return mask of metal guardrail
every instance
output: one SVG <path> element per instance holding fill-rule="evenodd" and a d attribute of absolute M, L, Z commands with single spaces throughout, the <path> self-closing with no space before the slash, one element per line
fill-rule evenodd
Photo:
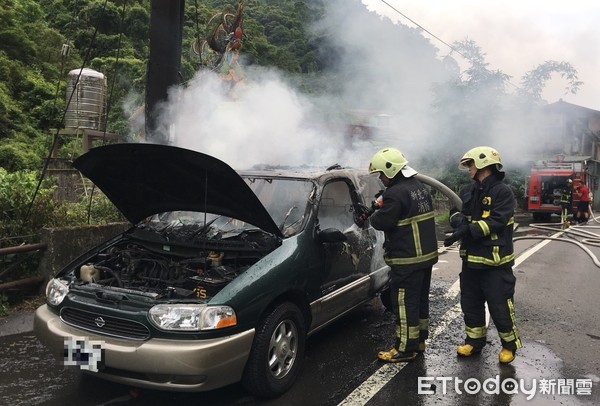
<path fill-rule="evenodd" d="M 5 255 L 24 252 L 28 252 L 35 251 L 47 248 L 47 243 L 37 243 L 35 244 L 27 244 L 16 246 L 10 247 L 0 248 L 0 255 Z"/>
<path fill-rule="evenodd" d="M 43 250 L 47 248 L 47 243 L 36 243 L 34 244 L 26 244 L 10 247 L 0 248 L 0 256 L 5 255 Z M 13 281 L 2 283 L 0 285 L 0 291 L 13 288 L 18 288 L 42 282 L 45 280 L 45 276 L 35 276 Z M 0 272 L 0 277 L 3 273 L 5 272 Z"/>
<path fill-rule="evenodd" d="M 34 277 L 26 278 L 14 281 L 4 283 L 0 284 L 0 291 L 13 288 L 18 288 L 35 284 L 43 282 L 46 278 L 43 276 L 36 276 Z"/>

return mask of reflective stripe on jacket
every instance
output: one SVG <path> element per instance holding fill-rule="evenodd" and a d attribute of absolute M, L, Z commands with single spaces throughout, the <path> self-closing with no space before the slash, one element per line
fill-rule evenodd
<path fill-rule="evenodd" d="M 560 203 L 570 203 L 571 199 L 571 191 L 568 189 L 563 189 L 560 196 Z"/>
<path fill-rule="evenodd" d="M 385 232 L 385 241 L 384 245 L 385 253 L 384 259 L 388 265 L 407 270 L 421 269 L 435 264 L 438 260 L 437 241 L 432 199 L 428 189 L 425 185 L 415 178 L 405 178 L 400 174 L 390 182 L 390 184 L 383 194 L 383 205 L 370 217 L 371 225 L 375 228 Z"/>
<path fill-rule="evenodd" d="M 501 177 L 490 175 L 480 183 L 475 181 L 461 189 L 460 196 L 463 201 L 462 213 L 469 219 L 470 236 L 463 238 L 460 247 L 460 255 L 468 268 L 510 267 L 514 265 L 513 236 L 515 199 L 511 187 L 501 182 Z"/>

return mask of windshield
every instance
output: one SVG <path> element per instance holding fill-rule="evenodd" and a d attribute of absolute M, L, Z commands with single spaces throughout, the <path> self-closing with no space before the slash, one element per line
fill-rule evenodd
<path fill-rule="evenodd" d="M 242 177 L 257 196 L 285 237 L 295 235 L 303 229 L 305 217 L 307 212 L 307 205 L 313 194 L 314 185 L 311 181 L 303 179 L 260 177 Z M 237 234 L 243 231 L 257 228 L 251 224 L 230 217 L 208 213 L 185 211 L 175 211 L 157 214 L 148 220 L 152 223 L 160 222 L 164 227 L 175 228 L 194 226 L 204 229 L 203 234 L 209 237 L 219 235 L 223 237 L 227 234 Z"/>
<path fill-rule="evenodd" d="M 307 209 L 307 205 L 311 198 L 313 193 L 314 186 L 312 182 L 304 179 L 243 177 L 244 179 L 257 196 L 275 222 L 286 237 L 296 234 L 304 227 L 304 221 Z"/>

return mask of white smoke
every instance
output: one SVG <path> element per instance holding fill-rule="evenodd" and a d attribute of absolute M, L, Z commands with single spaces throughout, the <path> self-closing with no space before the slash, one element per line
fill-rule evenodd
<path fill-rule="evenodd" d="M 246 168 L 255 164 L 328 166 L 337 163 L 343 166 L 367 167 L 369 159 L 380 147 L 393 146 L 401 149 L 408 155 L 420 150 L 419 143 L 427 138 L 432 84 L 443 77 L 444 69 L 435 56 L 436 49 L 415 30 L 394 24 L 388 19 L 371 12 L 359 1 L 326 1 L 326 14 L 313 28 L 314 34 L 327 38 L 333 44 L 339 64 L 326 73 L 332 78 L 331 91 L 317 96 L 304 94 L 292 87 L 282 74 L 277 71 L 245 67 L 246 80 L 231 89 L 212 73 L 199 72 L 187 86 L 174 89 L 169 96 L 170 104 L 163 107 L 162 121 L 171 123 L 172 144 L 210 154 L 238 169 Z M 352 138 L 348 136 L 348 125 L 367 126 L 375 130 L 368 139 Z"/>
<path fill-rule="evenodd" d="M 311 101 L 306 97 L 284 83 L 281 77 L 274 73 L 251 69 L 246 71 L 249 78 L 232 89 L 224 85 L 221 78 L 210 72 L 199 72 L 188 87 L 169 96 L 178 101 L 169 106 L 169 112 L 172 118 L 175 141 L 177 145 L 207 153 L 225 161 L 235 168 L 246 168 L 256 164 L 285 165 L 330 165 L 335 158 L 335 151 L 331 146 L 336 143 L 331 134 L 323 134 L 319 128 L 315 128 L 309 115 L 312 107 Z"/>
<path fill-rule="evenodd" d="M 164 109 L 164 121 L 171 123 L 172 143 L 215 156 L 237 169 L 248 168 L 255 164 L 328 166 L 335 164 L 366 168 L 372 155 L 382 147 L 391 146 L 401 149 L 417 170 L 422 157 L 431 162 L 431 146 L 442 147 L 451 159 L 458 158 L 464 151 L 461 139 L 454 139 L 444 132 L 444 123 L 468 122 L 469 117 L 463 117 L 452 111 L 436 111 L 433 107 L 434 98 L 433 87 L 449 80 L 456 74 L 440 56 L 438 50 L 416 29 L 400 24 L 369 10 L 358 0 L 327 0 L 324 17 L 311 28 L 315 36 L 326 40 L 329 45 L 322 48 L 336 64 L 325 73 L 330 80 L 326 84 L 327 88 L 318 96 L 305 94 L 294 88 L 281 72 L 253 67 L 245 67 L 246 79 L 232 89 L 213 73 L 199 72 L 187 86 L 172 91 L 169 98 L 172 102 Z M 511 148 L 524 138 L 522 134 L 514 131 L 515 120 L 508 119 L 505 123 L 491 123 L 482 138 L 472 141 L 493 146 L 505 156 L 503 148 Z M 348 130 L 349 125 L 357 125 L 359 135 L 352 137 Z M 367 138 L 360 138 L 361 128 L 368 128 L 371 132 Z M 481 109 L 489 108 L 482 99 Z"/>

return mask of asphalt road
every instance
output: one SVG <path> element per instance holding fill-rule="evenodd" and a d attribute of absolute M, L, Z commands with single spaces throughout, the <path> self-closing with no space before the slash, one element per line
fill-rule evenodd
<path fill-rule="evenodd" d="M 440 261 L 434 272 L 431 294 L 431 335 L 425 355 L 408 364 L 384 364 L 377 361 L 376 352 L 388 348 L 393 341 L 394 326 L 391 315 L 384 310 L 378 300 L 374 300 L 308 340 L 305 365 L 301 377 L 290 391 L 277 399 L 266 401 L 249 396 L 238 384 L 211 392 L 191 394 L 140 390 L 106 382 L 81 374 L 78 370 L 57 365 L 53 357 L 37 340 L 31 331 L 32 315 L 27 313 L 0 320 L 0 405 L 160 405 L 178 403 L 216 405 L 539 405 L 559 404 L 564 405 L 600 404 L 600 319 L 598 315 L 600 284 L 599 269 L 581 247 L 569 243 L 534 240 L 517 240 L 515 246 L 518 258 L 515 270 L 517 285 L 515 300 L 517 323 L 524 345 L 512 365 L 504 366 L 498 363 L 499 340 L 492 324 L 488 336 L 488 345 L 481 355 L 466 359 L 457 358 L 455 348 L 464 339 L 457 284 L 460 263 L 456 249 L 441 249 Z M 518 236 L 552 235 L 554 231 L 532 229 L 521 220 Z M 587 245 L 593 254 L 600 256 L 600 248 Z M 600 228 L 586 227 L 600 234 Z"/>

